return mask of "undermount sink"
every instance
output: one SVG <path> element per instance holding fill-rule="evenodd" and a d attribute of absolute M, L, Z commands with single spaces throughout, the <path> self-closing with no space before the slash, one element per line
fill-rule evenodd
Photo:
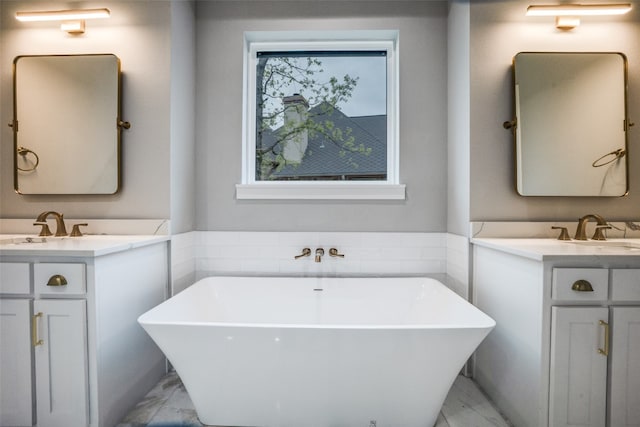
<path fill-rule="evenodd" d="M 640 250 L 640 241 L 636 241 L 639 239 L 634 239 L 634 241 L 616 240 L 608 240 L 604 241 L 596 240 L 586 240 L 588 241 L 573 240 L 567 243 L 575 244 L 582 246 L 588 246 L 604 248 L 622 248 L 632 250 Z"/>
<path fill-rule="evenodd" d="M 43 237 L 36 237 L 23 236 L 19 237 L 12 237 L 0 239 L 0 245 L 19 244 L 39 244 L 47 242 L 47 238 Z M 55 238 L 59 240 L 62 238 Z"/>

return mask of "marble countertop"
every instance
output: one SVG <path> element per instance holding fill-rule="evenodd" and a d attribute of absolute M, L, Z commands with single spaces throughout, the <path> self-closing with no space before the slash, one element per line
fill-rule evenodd
<path fill-rule="evenodd" d="M 571 256 L 590 257 L 606 257 L 610 256 L 621 257 L 640 257 L 640 239 L 636 238 L 628 239 L 609 239 L 605 241 L 596 241 L 592 240 L 584 241 L 564 241 L 548 238 L 471 238 L 471 244 L 490 248 L 532 259 L 541 261 L 554 258 Z"/>
<path fill-rule="evenodd" d="M 51 256 L 74 257 L 95 257 L 128 250 L 169 240 L 169 236 L 165 235 L 86 235 L 79 237 L 38 237 L 33 235 L 3 234 L 0 237 L 0 256 Z"/>

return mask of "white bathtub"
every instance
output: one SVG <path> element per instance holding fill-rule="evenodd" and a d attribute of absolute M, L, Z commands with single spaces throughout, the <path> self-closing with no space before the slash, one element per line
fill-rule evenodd
<path fill-rule="evenodd" d="M 210 277 L 200 281 L 141 316 L 138 320 L 171 362 L 185 385 L 202 423 L 219 426 L 356 427 L 422 427 L 433 426 L 449 389 L 466 360 L 495 325 L 493 320 L 436 280 L 428 278 L 328 278 Z"/>

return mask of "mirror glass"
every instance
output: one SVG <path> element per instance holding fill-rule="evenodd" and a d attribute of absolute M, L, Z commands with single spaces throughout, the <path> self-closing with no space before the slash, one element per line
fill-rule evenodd
<path fill-rule="evenodd" d="M 112 194 L 118 191 L 120 184 L 120 61 L 116 56 L 109 54 L 90 55 L 19 56 L 14 61 L 14 118 L 15 190 L 20 194 Z"/>
<path fill-rule="evenodd" d="M 542 53 L 522 52 L 514 57 L 515 105 L 515 121 L 510 123 L 514 132 L 516 153 L 516 183 L 518 194 L 525 196 L 624 196 L 628 190 L 627 167 L 627 136 L 628 124 L 626 108 L 627 58 L 621 53 Z"/>

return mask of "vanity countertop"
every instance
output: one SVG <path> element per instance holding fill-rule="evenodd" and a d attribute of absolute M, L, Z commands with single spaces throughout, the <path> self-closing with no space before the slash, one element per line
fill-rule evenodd
<path fill-rule="evenodd" d="M 165 235 L 86 235 L 79 237 L 50 237 L 42 238 L 31 235 L 5 234 L 0 236 L 0 256 L 52 256 L 85 257 L 95 257 L 128 250 L 169 240 L 169 236 Z"/>
<path fill-rule="evenodd" d="M 540 261 L 548 260 L 560 257 L 574 256 L 587 257 L 640 257 L 640 239 L 611 239 L 604 241 L 596 241 L 592 240 L 584 241 L 563 241 L 546 238 L 471 238 L 471 244 L 486 247 Z"/>

